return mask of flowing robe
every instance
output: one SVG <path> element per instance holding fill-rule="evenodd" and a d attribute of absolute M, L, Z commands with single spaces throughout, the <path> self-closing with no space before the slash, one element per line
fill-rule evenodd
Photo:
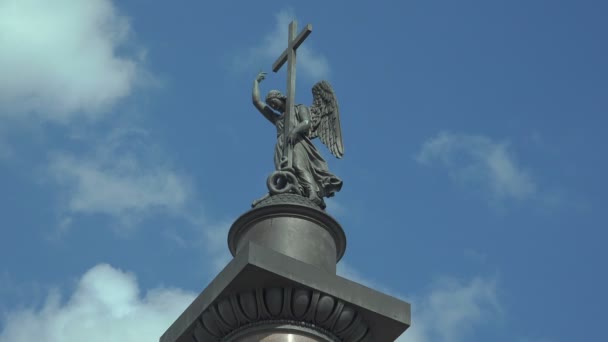
<path fill-rule="evenodd" d="M 302 191 L 307 197 L 313 197 L 311 192 L 320 198 L 325 197 L 331 197 L 342 188 L 342 180 L 329 172 L 327 164 L 306 133 L 298 136 L 297 142 L 293 145 L 292 162 L 292 166 Z M 281 161 L 283 157 L 284 135 L 284 123 L 285 115 L 284 113 L 279 116 L 275 122 L 277 130 L 277 142 L 275 146 L 274 161 L 276 170 L 280 170 Z M 300 108 L 304 105 L 296 105 L 294 108 L 294 127 L 298 125 L 302 120 L 299 114 Z"/>

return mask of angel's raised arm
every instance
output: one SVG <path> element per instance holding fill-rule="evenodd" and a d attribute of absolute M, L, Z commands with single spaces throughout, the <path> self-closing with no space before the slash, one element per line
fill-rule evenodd
<path fill-rule="evenodd" d="M 263 116 L 272 123 L 275 124 L 278 115 L 273 112 L 271 108 L 270 108 L 260 99 L 259 88 L 259 83 L 265 78 L 266 72 L 260 72 L 256 77 L 254 81 L 252 92 L 252 100 L 254 105 Z"/>

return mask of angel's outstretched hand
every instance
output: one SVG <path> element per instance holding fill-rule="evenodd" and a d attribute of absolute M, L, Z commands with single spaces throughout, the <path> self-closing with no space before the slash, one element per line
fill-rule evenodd
<path fill-rule="evenodd" d="M 266 72 L 260 72 L 256 77 L 256 82 L 258 82 L 258 83 L 264 80 L 266 76 Z"/>

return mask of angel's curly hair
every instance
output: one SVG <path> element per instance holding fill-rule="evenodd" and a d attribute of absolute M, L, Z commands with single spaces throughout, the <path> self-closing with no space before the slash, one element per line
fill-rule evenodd
<path fill-rule="evenodd" d="M 266 101 L 267 103 L 272 99 L 276 98 L 281 100 L 285 103 L 287 99 L 285 95 L 284 95 L 278 90 L 270 90 L 267 95 L 266 97 Z"/>

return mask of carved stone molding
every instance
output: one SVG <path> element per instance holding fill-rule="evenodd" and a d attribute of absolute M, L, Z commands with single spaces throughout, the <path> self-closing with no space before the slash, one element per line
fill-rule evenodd
<path fill-rule="evenodd" d="M 301 288 L 270 288 L 247 291 L 219 299 L 199 316 L 198 328 L 193 332 L 194 342 L 211 337 L 218 341 L 231 341 L 231 337 L 249 328 L 266 324 L 284 324 L 305 327 L 316 331 L 334 341 L 345 342 L 357 342 L 372 341 L 369 327 L 354 308 L 331 296 L 312 290 Z"/>
<path fill-rule="evenodd" d="M 300 195 L 289 193 L 283 193 L 279 194 L 275 194 L 257 202 L 253 207 L 256 208 L 272 205 L 287 204 L 293 204 L 305 206 L 315 209 L 319 210 L 323 209 L 320 206 L 309 199 Z"/>

